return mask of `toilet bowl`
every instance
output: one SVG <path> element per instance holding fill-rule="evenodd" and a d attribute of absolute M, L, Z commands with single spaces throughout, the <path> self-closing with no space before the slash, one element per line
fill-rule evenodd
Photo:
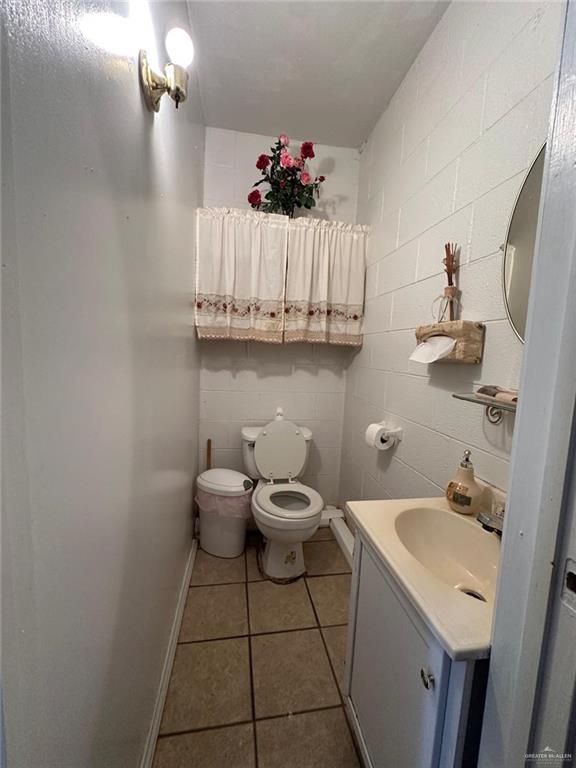
<path fill-rule="evenodd" d="M 252 510 L 256 524 L 266 539 L 262 564 L 264 572 L 269 576 L 276 579 L 288 579 L 300 577 L 306 570 L 304 560 L 302 543 L 312 537 L 318 528 L 324 503 L 321 496 L 313 489 L 298 482 L 269 484 L 261 479 L 252 497 Z"/>
<path fill-rule="evenodd" d="M 251 500 L 251 505 L 255 523 L 266 539 L 262 564 L 264 572 L 272 579 L 288 580 L 297 578 L 306 572 L 302 543 L 316 533 L 324 504 L 322 497 L 316 490 L 301 483 L 298 478 L 305 466 L 308 452 L 307 443 L 311 438 L 311 433 L 284 419 L 280 416 L 262 428 L 244 428 L 242 432 L 246 469 L 253 477 L 255 469 L 260 479 Z"/>

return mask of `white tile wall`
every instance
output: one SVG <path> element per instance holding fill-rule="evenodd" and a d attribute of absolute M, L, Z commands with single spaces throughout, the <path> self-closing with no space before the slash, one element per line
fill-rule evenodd
<path fill-rule="evenodd" d="M 241 208 L 250 208 L 246 198 L 254 183 L 262 177 L 255 167 L 256 158 L 262 153 L 267 153 L 276 138 L 215 128 L 206 128 L 205 180 L 204 201 L 205 206 L 227 206 Z M 354 149 L 315 144 L 316 157 L 307 163 L 312 174 L 326 176 L 316 208 L 310 215 L 316 217 L 355 222 L 356 218 L 359 169 L 359 153 Z M 293 139 L 290 149 L 294 152 L 302 140 Z"/>
<path fill-rule="evenodd" d="M 559 49 L 561 5 L 557 3 L 482 3 L 452 3 L 433 33 L 364 146 L 360 160 L 358 221 L 372 225 L 368 259 L 369 269 L 364 346 L 347 371 L 340 495 L 342 499 L 381 497 L 412 497 L 441 494 L 465 447 L 472 448 L 478 476 L 499 487 L 506 489 L 513 421 L 509 415 L 501 426 L 489 425 L 480 408 L 451 399 L 452 392 L 469 389 L 478 382 L 516 385 L 519 379 L 523 349 L 507 323 L 500 287 L 501 254 L 498 248 L 505 238 L 508 218 L 527 169 L 546 137 L 554 68 Z M 433 365 L 428 368 L 409 361 L 416 325 L 431 321 L 431 303 L 445 285 L 442 270 L 443 244 L 450 240 L 461 245 L 462 317 L 487 322 L 485 358 L 481 366 Z M 363 443 L 365 425 L 385 418 L 404 426 L 404 440 L 394 454 L 378 453 Z"/>
<path fill-rule="evenodd" d="M 279 404 L 288 418 L 311 428 L 314 436 L 309 465 L 303 481 L 317 489 L 328 503 L 336 503 L 338 497 L 340 454 L 344 405 L 345 371 L 353 353 L 349 350 L 321 345 L 292 344 L 284 346 L 236 342 L 202 342 L 200 441 L 201 470 L 205 465 L 206 440 L 213 440 L 213 465 L 243 470 L 239 429 L 245 424 L 263 424 L 272 419 Z M 206 138 L 204 205 L 249 208 L 246 197 L 260 173 L 254 166 L 258 155 L 268 150 L 274 139 L 270 137 L 207 127 Z M 326 175 L 320 203 L 312 216 L 355 222 L 356 218 L 359 166 L 359 155 L 356 150 L 316 145 L 316 158 L 309 163 L 312 173 Z"/>
<path fill-rule="evenodd" d="M 202 342 L 202 356 L 199 446 L 202 470 L 205 466 L 207 438 L 211 438 L 213 446 L 213 464 L 243 471 L 240 434 L 241 426 L 248 424 L 264 424 L 274 417 L 277 405 L 283 407 L 286 417 L 310 428 L 314 435 L 309 464 L 303 481 L 317 489 L 328 504 L 337 502 L 345 386 L 345 368 L 352 354 L 351 350 L 300 344 L 277 346 L 240 342 Z"/>

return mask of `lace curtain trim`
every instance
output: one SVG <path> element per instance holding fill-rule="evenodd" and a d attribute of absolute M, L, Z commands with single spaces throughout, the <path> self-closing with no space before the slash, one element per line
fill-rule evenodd
<path fill-rule="evenodd" d="M 363 314 L 363 309 L 362 305 L 349 305 L 342 303 L 314 302 L 304 301 L 287 301 L 284 308 L 285 315 L 290 315 L 290 319 L 296 318 L 317 319 L 325 319 L 337 322 L 357 322 L 362 320 Z"/>
<path fill-rule="evenodd" d="M 198 317 L 197 331 L 200 338 L 215 339 L 241 338 L 246 340 L 265 341 L 274 343 L 306 341 L 310 342 L 357 346 L 362 344 L 362 334 L 346 333 L 342 332 L 342 325 L 360 326 L 363 316 L 363 305 L 334 304 L 326 302 L 293 301 L 286 303 L 255 298 L 239 299 L 229 295 L 199 294 L 196 298 L 196 310 Z M 312 320 L 326 322 L 326 330 L 315 330 L 293 327 L 303 320 L 307 323 Z M 225 325 L 231 320 L 240 321 L 244 320 L 251 325 L 245 328 Z M 281 328 L 282 316 L 291 328 Z M 259 328 L 253 326 L 257 321 Z"/>
<path fill-rule="evenodd" d="M 196 298 L 196 309 L 199 316 L 206 315 L 212 316 L 217 315 L 233 318 L 255 317 L 261 319 L 277 319 L 281 316 L 283 309 L 283 302 L 272 300 L 263 300 L 256 298 L 243 299 L 235 298 L 230 295 L 198 294 Z"/>
<path fill-rule="evenodd" d="M 334 304 L 326 302 L 293 301 L 284 303 L 276 301 L 262 300 L 257 298 L 239 299 L 229 295 L 198 294 L 196 298 L 196 308 L 200 316 L 204 314 L 209 315 L 219 315 L 232 318 L 255 317 L 259 319 L 269 319 L 274 320 L 280 317 L 283 313 L 297 319 L 302 318 L 310 318 L 327 319 L 339 322 L 357 322 L 363 319 L 363 309 L 361 305 Z"/>

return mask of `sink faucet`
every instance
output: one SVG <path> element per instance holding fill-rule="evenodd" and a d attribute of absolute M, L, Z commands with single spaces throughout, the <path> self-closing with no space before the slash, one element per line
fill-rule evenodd
<path fill-rule="evenodd" d="M 498 536 L 502 536 L 503 525 L 505 513 L 505 504 L 502 502 L 494 502 L 492 506 L 492 512 L 483 511 L 478 514 L 478 521 L 484 529 L 490 532 L 495 532 Z"/>

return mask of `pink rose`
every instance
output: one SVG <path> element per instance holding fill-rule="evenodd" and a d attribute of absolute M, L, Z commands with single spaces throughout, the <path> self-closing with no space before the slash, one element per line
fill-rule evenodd
<path fill-rule="evenodd" d="M 260 205 L 262 201 L 261 194 L 259 190 L 253 190 L 248 194 L 247 199 L 252 207 L 256 207 Z"/>
<path fill-rule="evenodd" d="M 314 158 L 315 156 L 314 150 L 314 146 L 313 142 L 306 141 L 301 144 L 301 156 L 305 159 L 310 158 Z"/>
<path fill-rule="evenodd" d="M 294 165 L 294 158 L 290 155 L 286 149 L 282 149 L 280 157 L 280 163 L 281 167 L 286 168 L 292 168 Z"/>
<path fill-rule="evenodd" d="M 311 180 L 311 176 L 310 175 L 307 171 L 303 171 L 300 175 L 300 180 L 303 185 L 307 185 L 310 184 Z"/>
<path fill-rule="evenodd" d="M 304 164 L 304 160 L 300 157 L 296 157 L 293 159 L 294 165 L 295 167 L 299 168 L 303 168 Z"/>
<path fill-rule="evenodd" d="M 256 168 L 260 170 L 264 170 L 270 164 L 270 160 L 269 156 L 265 154 L 261 154 L 258 158 L 256 164 Z"/>
<path fill-rule="evenodd" d="M 283 147 L 287 147 L 288 146 L 290 142 L 289 137 L 285 134 L 280 134 L 278 138 L 278 139 Z"/>

